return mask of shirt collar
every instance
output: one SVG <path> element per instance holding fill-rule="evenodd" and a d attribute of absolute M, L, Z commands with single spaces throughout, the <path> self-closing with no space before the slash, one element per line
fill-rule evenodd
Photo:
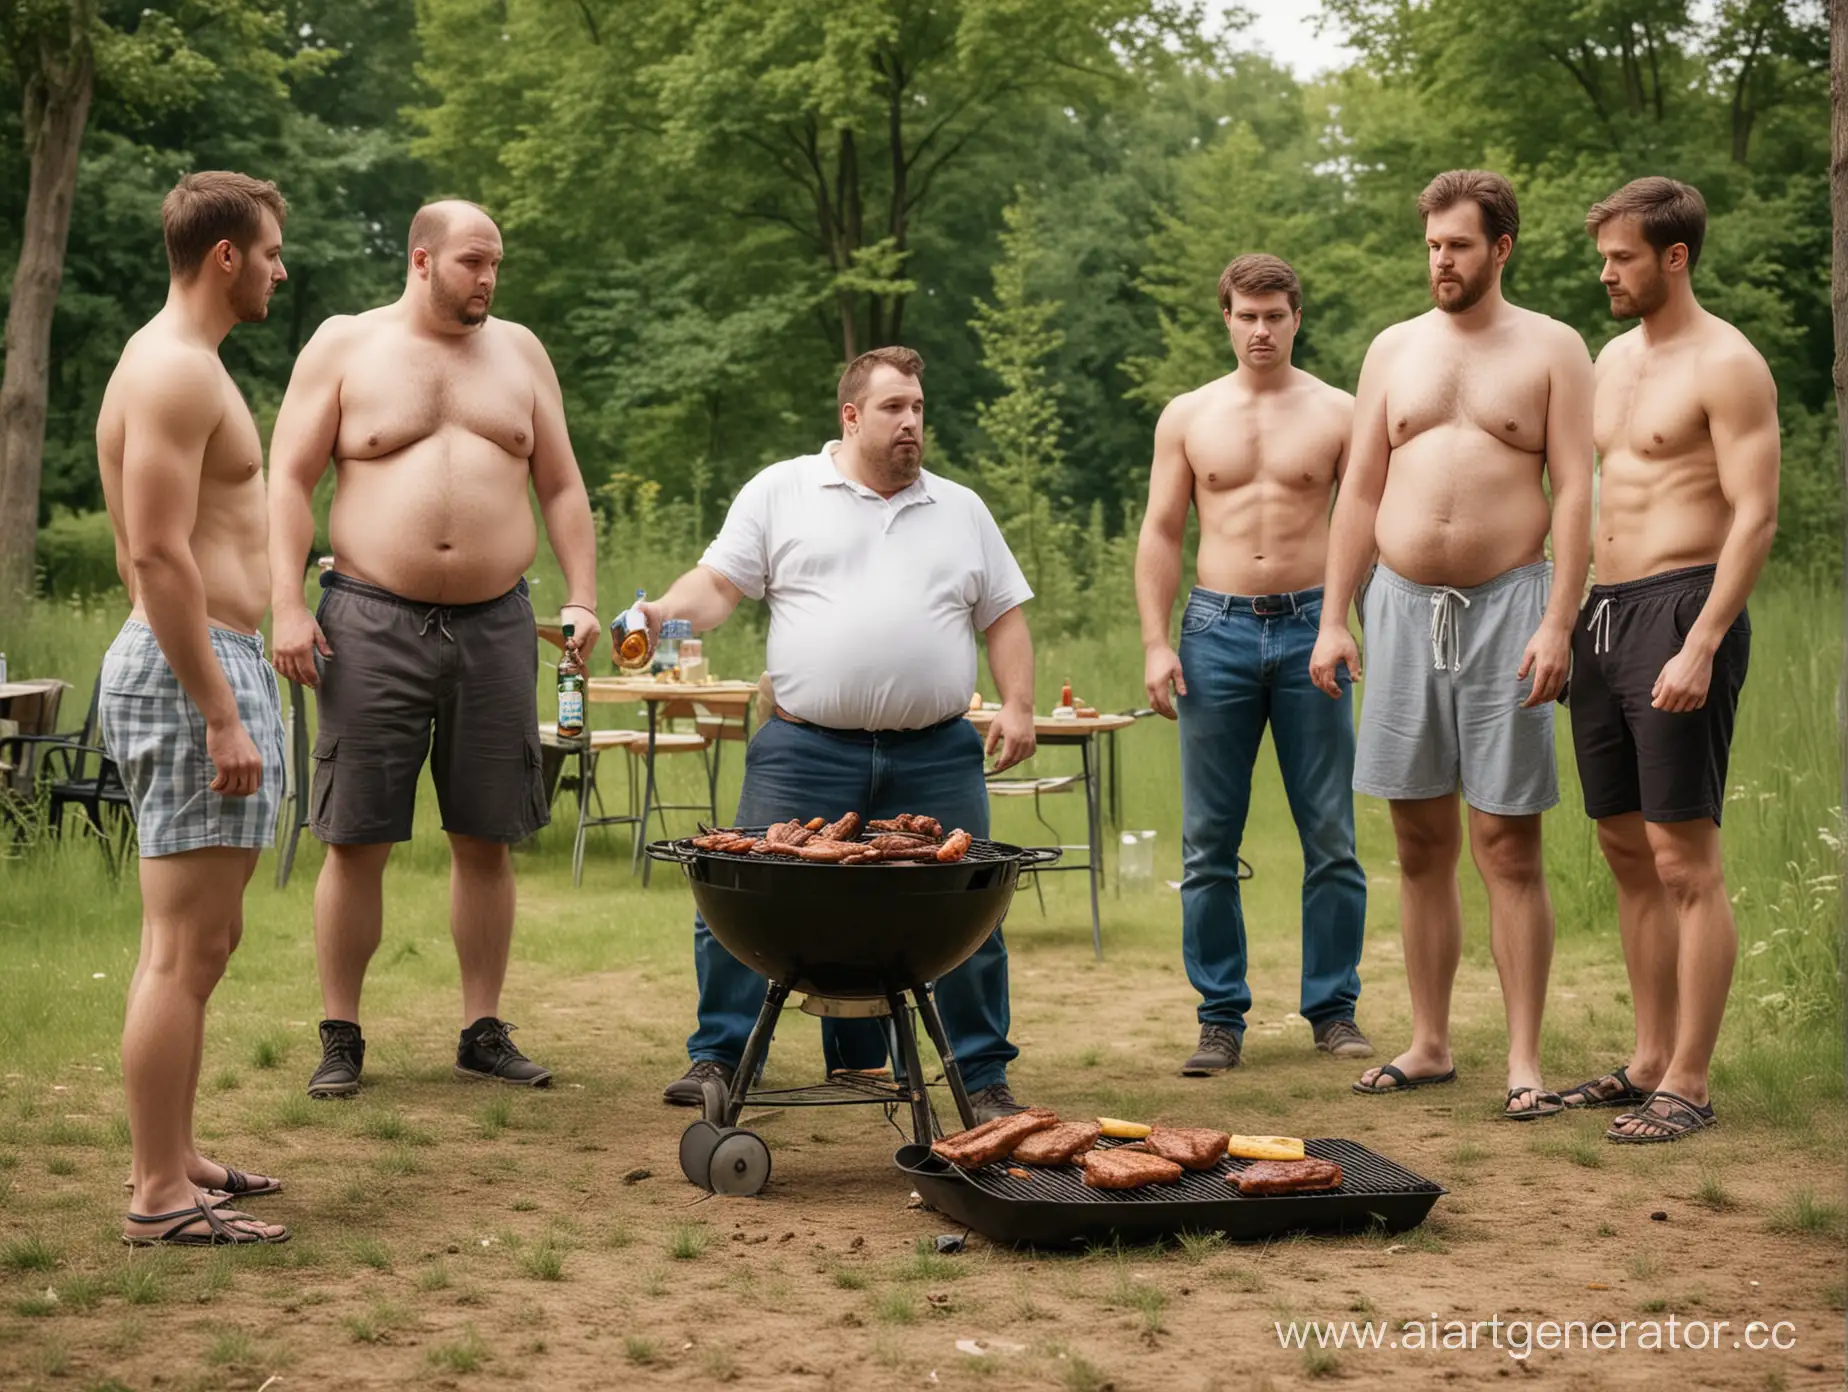
<path fill-rule="evenodd" d="M 882 499 L 876 491 L 854 482 L 841 473 L 834 459 L 834 452 L 842 443 L 838 440 L 830 440 L 813 458 L 811 477 L 817 487 L 841 487 L 860 495 L 884 501 L 896 508 L 917 504 L 934 503 L 936 499 L 930 486 L 933 477 L 926 471 L 920 470 L 918 480 L 889 499 Z"/>

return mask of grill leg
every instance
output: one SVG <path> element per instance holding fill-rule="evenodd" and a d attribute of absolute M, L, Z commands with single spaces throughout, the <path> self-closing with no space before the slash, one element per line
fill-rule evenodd
<path fill-rule="evenodd" d="M 906 1075 L 906 1081 L 913 1119 L 914 1138 L 918 1144 L 928 1146 L 934 1138 L 935 1128 L 915 1033 L 915 1023 L 912 1008 L 901 992 L 892 992 L 887 998 Z"/>
<path fill-rule="evenodd" d="M 766 1055 L 774 1034 L 777 1019 L 791 990 L 790 986 L 773 980 L 769 982 L 763 1006 L 750 1034 L 733 1078 L 723 1125 L 734 1126 L 744 1107 L 750 1084 Z"/>
<path fill-rule="evenodd" d="M 963 1127 L 970 1128 L 976 1124 L 973 1111 L 960 1070 L 929 988 L 920 986 L 913 988 L 918 1013 L 933 1044 L 943 1062 L 945 1077 Z"/>

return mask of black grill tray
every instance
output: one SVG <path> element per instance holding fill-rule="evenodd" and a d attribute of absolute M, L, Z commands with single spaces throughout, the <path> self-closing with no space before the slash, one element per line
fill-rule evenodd
<path fill-rule="evenodd" d="M 894 1159 L 930 1206 L 996 1242 L 1050 1248 L 1118 1239 L 1137 1243 L 1181 1232 L 1220 1232 L 1230 1240 L 1259 1240 L 1297 1233 L 1402 1232 L 1421 1224 L 1445 1189 L 1355 1142 L 1336 1138 L 1306 1139 L 1306 1154 L 1340 1163 L 1344 1181 L 1338 1189 L 1307 1194 L 1242 1197 L 1226 1178 L 1255 1161 L 1224 1157 L 1211 1171 L 1187 1171 L 1179 1182 L 1123 1191 L 1086 1188 L 1079 1166 L 1027 1167 L 1029 1179 L 1010 1177 L 1006 1160 L 972 1172 L 960 1171 L 918 1144 L 901 1147 Z M 1101 1148 L 1126 1143 L 1104 1140 Z"/>

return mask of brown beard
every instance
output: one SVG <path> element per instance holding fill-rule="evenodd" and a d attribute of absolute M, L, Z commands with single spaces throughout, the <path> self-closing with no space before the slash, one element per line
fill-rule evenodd
<path fill-rule="evenodd" d="M 1648 283 L 1633 293 L 1623 292 L 1627 307 L 1620 311 L 1617 299 L 1613 297 L 1611 303 L 1613 317 L 1623 320 L 1644 317 L 1658 310 L 1668 299 L 1668 285 L 1665 277 L 1658 274 Z"/>
<path fill-rule="evenodd" d="M 243 269 L 231 288 L 230 307 L 241 323 L 260 323 L 267 318 L 271 282 L 267 267 L 247 260 Z"/>
<path fill-rule="evenodd" d="M 1455 302 L 1447 304 L 1440 299 L 1438 277 L 1432 276 L 1430 283 L 1430 289 L 1433 301 L 1439 309 L 1451 314 L 1461 314 L 1476 306 L 1486 295 L 1492 283 L 1493 265 L 1485 268 L 1480 277 L 1474 281 L 1463 280 L 1459 286 L 1460 296 Z"/>
<path fill-rule="evenodd" d="M 861 460 L 869 475 L 897 487 L 903 487 L 915 482 L 921 471 L 924 451 L 921 439 L 914 453 L 901 451 L 896 444 L 877 454 L 863 445 L 861 451 Z"/>
<path fill-rule="evenodd" d="M 478 312 L 469 309 L 469 294 L 458 297 L 452 296 L 436 276 L 432 275 L 430 282 L 431 303 L 440 316 L 451 317 L 460 324 L 471 327 L 480 325 L 489 317 L 488 310 L 491 306 L 492 292 L 488 298 L 488 307 Z"/>

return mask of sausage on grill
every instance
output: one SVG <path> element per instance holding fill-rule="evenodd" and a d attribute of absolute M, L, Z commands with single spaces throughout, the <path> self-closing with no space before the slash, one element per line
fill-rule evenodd
<path fill-rule="evenodd" d="M 964 830 L 957 829 L 950 834 L 936 851 L 935 858 L 938 862 L 947 863 L 961 860 L 967 853 L 973 842 L 971 834 Z"/>

